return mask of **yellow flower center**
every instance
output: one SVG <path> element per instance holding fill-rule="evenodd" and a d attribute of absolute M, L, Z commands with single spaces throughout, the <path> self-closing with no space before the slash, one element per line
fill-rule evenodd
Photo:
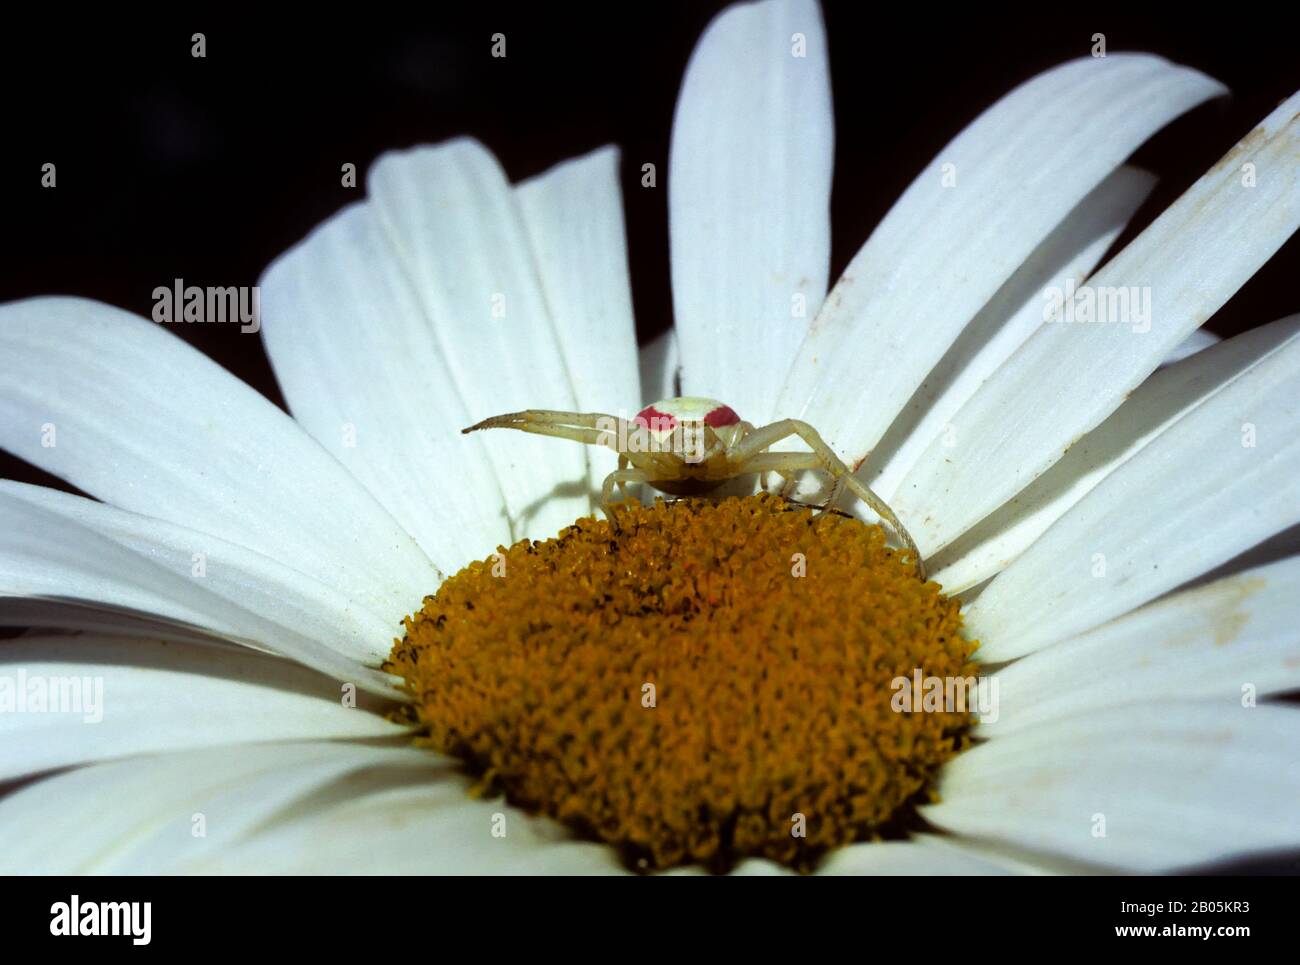
<path fill-rule="evenodd" d="M 807 871 L 828 848 L 900 834 L 916 819 L 914 806 L 932 798 L 937 769 L 968 744 L 972 715 L 964 708 L 912 705 L 914 679 L 972 680 L 975 644 L 962 637 L 959 604 L 916 578 L 911 563 L 886 546 L 883 530 L 837 514 L 814 518 L 810 511 L 761 494 L 751 498 L 620 506 L 617 524 L 585 517 L 551 540 L 519 543 L 451 577 L 406 623 L 406 637 L 396 643 L 385 669 L 404 677 L 412 702 L 403 713 L 423 726 L 427 745 L 461 757 L 514 804 L 562 820 L 580 832 L 619 847 L 631 867 L 650 870 L 695 861 L 723 871 L 745 856 L 760 856 Z"/>

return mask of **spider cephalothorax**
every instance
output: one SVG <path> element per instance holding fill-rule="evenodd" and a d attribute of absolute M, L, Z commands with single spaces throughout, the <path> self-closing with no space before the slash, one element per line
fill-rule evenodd
<path fill-rule="evenodd" d="M 886 521 L 913 555 L 919 575 L 924 578 L 924 564 L 915 542 L 889 506 L 853 473 L 808 423 L 787 418 L 759 428 L 741 419 L 733 409 L 716 400 L 697 397 L 676 397 L 655 402 L 629 420 L 601 413 L 531 410 L 494 416 L 461 431 L 468 432 L 490 428 L 510 428 L 611 448 L 619 454 L 619 467 L 604 479 L 601 502 L 610 506 L 615 486 L 624 492 L 627 483 L 643 483 L 670 495 L 691 496 L 709 492 L 737 475 L 774 472 L 790 481 L 799 470 L 824 470 L 836 481 L 824 509 L 832 506 L 846 487 Z M 771 446 L 795 435 L 807 445 L 811 452 L 769 452 Z"/>

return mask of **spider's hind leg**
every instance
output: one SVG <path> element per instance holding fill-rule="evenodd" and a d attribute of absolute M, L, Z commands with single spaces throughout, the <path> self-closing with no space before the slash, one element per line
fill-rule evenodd
<path fill-rule="evenodd" d="M 808 505 L 796 499 L 799 483 L 799 469 L 773 469 L 765 471 L 764 476 L 773 475 L 780 477 L 781 483 L 775 494 L 784 502 L 799 505 Z M 842 493 L 842 488 L 837 486 L 828 500 L 823 503 L 817 511 L 817 516 L 831 509 Z M 769 481 L 764 477 L 761 488 L 765 491 L 771 492 Z M 820 463 L 815 466 L 810 468 L 821 468 Z"/>
<path fill-rule="evenodd" d="M 793 472 L 780 469 L 771 469 L 760 472 L 760 489 L 765 492 L 772 492 L 772 482 L 770 477 L 774 475 L 780 478 L 782 483 L 776 493 L 782 501 L 790 502 L 793 490 L 796 483 L 796 478 Z"/>
<path fill-rule="evenodd" d="M 835 480 L 830 493 L 828 497 L 814 515 L 819 516 L 833 510 L 847 487 L 847 485 L 842 478 Z"/>

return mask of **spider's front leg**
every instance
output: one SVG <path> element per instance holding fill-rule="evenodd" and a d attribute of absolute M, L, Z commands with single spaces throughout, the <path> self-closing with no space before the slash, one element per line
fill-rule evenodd
<path fill-rule="evenodd" d="M 617 484 L 622 498 L 627 499 L 626 483 L 645 483 L 649 481 L 649 477 L 644 471 L 636 468 L 620 468 L 606 476 L 602 488 L 602 504 L 608 515 L 610 506 L 613 502 L 613 491 Z"/>
<path fill-rule="evenodd" d="M 625 439 L 630 430 L 627 421 L 602 413 L 583 413 L 553 410 L 526 410 L 491 417 L 461 430 L 463 434 L 490 428 L 509 428 L 531 433 L 569 439 L 591 445 L 599 445 L 618 451 L 620 437 Z"/>
<path fill-rule="evenodd" d="M 629 460 L 620 446 L 638 426 L 617 417 L 602 413 L 583 413 L 555 410 L 525 410 L 491 417 L 462 430 L 462 434 L 492 428 L 509 428 L 536 434 L 568 439 L 586 444 L 607 447 L 619 453 L 619 468 L 607 476 L 602 487 L 602 505 L 611 521 L 618 525 L 610 511 L 614 486 L 618 486 L 622 497 L 627 498 L 626 484 L 630 482 L 647 482 L 649 477 L 641 470 L 628 467 Z"/>
<path fill-rule="evenodd" d="M 917 545 L 892 509 L 866 485 L 854 476 L 851 470 L 825 442 L 812 426 L 799 420 L 787 419 L 754 430 L 728 449 L 728 460 L 736 474 L 783 469 L 823 468 L 836 481 L 829 507 L 845 486 L 888 523 L 913 556 L 918 575 L 924 580 L 926 576 L 924 561 Z M 776 443 L 792 436 L 797 436 L 809 446 L 811 453 L 772 453 L 764 451 Z"/>
<path fill-rule="evenodd" d="M 608 520 L 617 533 L 621 528 L 613 508 L 613 493 L 616 485 L 623 499 L 627 498 L 626 484 L 630 482 L 645 483 L 650 479 L 645 472 L 636 468 L 627 468 L 627 461 L 625 456 L 620 455 L 619 468 L 607 475 L 603 483 L 601 497 L 602 507 Z"/>

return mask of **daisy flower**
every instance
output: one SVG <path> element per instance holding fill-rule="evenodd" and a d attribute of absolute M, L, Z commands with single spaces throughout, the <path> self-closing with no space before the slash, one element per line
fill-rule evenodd
<path fill-rule="evenodd" d="M 638 351 L 632 319 L 616 150 L 607 147 L 512 186 L 484 146 L 466 139 L 381 156 L 369 170 L 367 192 L 274 262 L 261 280 L 263 339 L 291 417 L 154 322 L 80 298 L 42 297 L 0 307 L 0 445 L 86 494 L 0 483 L 0 610 L 6 623 L 38 629 L 0 645 L 0 864 L 12 872 L 590 872 L 681 867 L 862 873 L 1002 873 L 1172 870 L 1300 845 L 1300 710 L 1268 698 L 1300 685 L 1292 618 L 1300 584 L 1293 529 L 1300 520 L 1300 315 L 1222 342 L 1197 331 L 1300 225 L 1300 95 L 1285 101 L 1127 246 L 1103 260 L 1153 183 L 1125 160 L 1159 128 L 1225 89 L 1200 73 L 1142 53 L 1080 58 L 1031 79 L 990 107 L 923 169 L 832 286 L 828 285 L 833 126 L 823 21 L 813 2 L 768 0 L 725 9 L 699 40 L 680 91 L 668 170 L 674 329 Z M 614 454 L 532 434 L 459 432 L 494 413 L 531 409 L 624 413 L 672 396 L 717 398 L 754 423 L 801 418 L 898 513 L 930 569 L 926 584 L 858 502 L 822 516 L 768 494 L 623 506 L 618 525 L 591 512 Z M 947 685 L 979 677 L 981 702 L 954 705 Z"/>

